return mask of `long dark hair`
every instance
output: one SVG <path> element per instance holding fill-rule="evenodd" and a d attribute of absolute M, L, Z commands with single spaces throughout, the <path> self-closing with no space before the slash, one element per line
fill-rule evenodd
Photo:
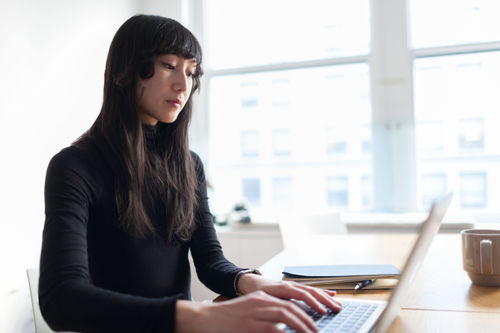
<path fill-rule="evenodd" d="M 199 88 L 202 72 L 201 65 L 202 58 L 201 47 L 192 33 L 175 20 L 153 15 L 136 15 L 127 20 L 116 33 L 110 47 L 106 64 L 103 103 L 100 113 L 95 122 L 89 130 L 80 140 L 88 137 L 95 141 L 104 151 L 114 171 L 115 198 L 118 214 L 118 219 L 122 227 L 132 235 L 142 236 L 155 231 L 143 203 L 144 196 L 155 196 L 165 202 L 167 221 L 167 239 L 172 240 L 174 236 L 182 240 L 188 240 L 195 226 L 194 220 L 197 192 L 197 185 L 194 163 L 188 145 L 188 128 L 192 113 L 191 97 L 187 102 L 174 123 L 168 124 L 168 128 L 159 139 L 158 148 L 154 150 L 148 149 L 143 126 L 138 114 L 136 102 L 136 88 L 139 80 L 150 78 L 154 75 L 154 62 L 156 57 L 162 54 L 174 54 L 189 59 L 194 58 L 197 64 L 196 71 L 193 76 L 193 86 L 191 94 Z"/>

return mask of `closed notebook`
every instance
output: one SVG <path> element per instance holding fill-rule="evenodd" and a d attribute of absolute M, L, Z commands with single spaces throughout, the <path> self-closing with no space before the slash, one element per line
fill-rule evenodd
<path fill-rule="evenodd" d="M 301 282 L 315 282 L 334 283 L 359 281 L 373 279 L 380 279 L 384 278 L 391 279 L 398 278 L 401 271 L 391 264 L 370 264 L 368 265 L 360 264 L 354 265 L 319 265 L 297 266 L 288 266 L 283 269 L 283 280 L 291 280 Z"/>
<path fill-rule="evenodd" d="M 356 286 L 359 281 L 339 282 L 336 281 L 332 282 L 316 281 L 310 282 L 306 282 L 298 281 L 300 283 L 315 287 L 324 289 L 337 290 L 354 290 Z M 398 283 L 398 279 L 394 278 L 380 278 L 378 279 L 374 279 L 372 283 L 362 288 L 363 290 L 384 289 L 391 289 L 395 287 Z"/>

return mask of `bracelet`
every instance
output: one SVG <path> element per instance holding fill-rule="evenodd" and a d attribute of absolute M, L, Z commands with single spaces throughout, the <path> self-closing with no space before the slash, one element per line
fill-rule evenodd
<path fill-rule="evenodd" d="M 241 294 L 238 287 L 239 281 L 241 277 L 242 276 L 246 274 L 251 274 L 262 275 L 260 271 L 256 269 L 244 269 L 240 271 L 235 275 L 233 287 L 234 287 L 234 291 L 237 296 L 240 296 Z"/>

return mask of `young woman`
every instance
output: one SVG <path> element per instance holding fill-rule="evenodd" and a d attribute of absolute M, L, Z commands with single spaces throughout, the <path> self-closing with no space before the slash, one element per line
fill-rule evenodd
<path fill-rule="evenodd" d="M 215 233 L 207 202 L 205 177 L 201 160 L 188 148 L 188 127 L 192 111 L 190 96 L 199 88 L 202 58 L 200 46 L 194 36 L 178 22 L 163 17 L 140 15 L 131 18 L 122 25 L 112 41 L 106 64 L 103 105 L 100 114 L 90 129 L 74 143 L 54 156 L 48 167 L 45 190 L 46 215 L 40 266 L 39 297 L 41 312 L 48 323 L 54 330 L 92 332 L 281 332 L 274 324 L 282 322 L 300 332 L 317 331 L 312 321 L 288 299 L 301 299 L 322 313 L 328 307 L 338 311 L 340 305 L 333 298 L 334 293 L 293 283 L 277 282 L 266 279 L 255 271 L 237 267 L 225 259 Z M 191 250 L 197 273 L 201 281 L 216 292 L 229 297 L 242 296 L 223 303 L 191 303 L 188 250 Z"/>

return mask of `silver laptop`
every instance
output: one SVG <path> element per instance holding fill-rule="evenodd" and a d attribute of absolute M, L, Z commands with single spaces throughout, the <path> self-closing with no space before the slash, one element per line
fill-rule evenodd
<path fill-rule="evenodd" d="M 299 303 L 315 321 L 320 332 L 386 332 L 398 314 L 402 303 L 408 295 L 410 285 L 414 278 L 429 248 L 434 237 L 438 231 L 442 220 L 451 201 L 453 192 L 444 197 L 435 201 L 431 208 L 427 219 L 422 223 L 418 237 L 404 265 L 397 285 L 393 291 L 388 301 L 376 301 L 342 298 L 337 298 L 342 304 L 342 310 L 338 313 L 330 312 L 324 315 L 319 314 L 303 303 Z M 285 327 L 285 332 L 295 332 L 292 330 Z"/>

